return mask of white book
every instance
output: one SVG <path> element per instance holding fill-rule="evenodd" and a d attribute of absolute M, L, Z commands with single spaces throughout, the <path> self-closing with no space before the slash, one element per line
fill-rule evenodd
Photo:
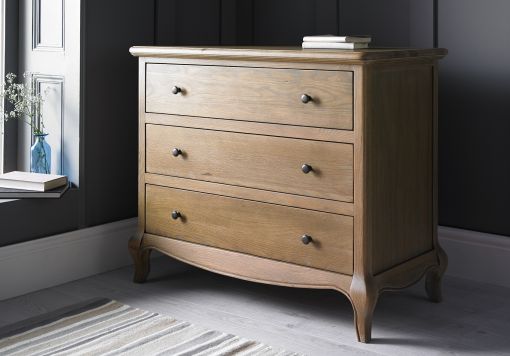
<path fill-rule="evenodd" d="M 368 48 L 368 43 L 338 43 L 316 42 L 303 42 L 302 47 L 304 49 L 361 49 Z"/>
<path fill-rule="evenodd" d="M 307 36 L 303 37 L 303 42 L 318 42 L 339 43 L 371 43 L 371 36 L 345 36 L 323 35 L 318 35 L 316 36 Z"/>
<path fill-rule="evenodd" d="M 67 177 L 62 175 L 56 175 L 36 173 L 16 171 L 11 172 L 0 175 L 0 187 L 5 188 L 27 190 L 44 192 L 67 184 Z"/>

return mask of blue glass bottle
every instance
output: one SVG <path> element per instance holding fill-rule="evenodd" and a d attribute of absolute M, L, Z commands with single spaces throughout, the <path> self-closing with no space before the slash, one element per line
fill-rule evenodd
<path fill-rule="evenodd" d="M 31 172 L 37 173 L 41 173 L 50 174 L 51 170 L 51 148 L 45 140 L 46 134 L 34 134 L 35 139 L 35 143 L 31 146 Z"/>

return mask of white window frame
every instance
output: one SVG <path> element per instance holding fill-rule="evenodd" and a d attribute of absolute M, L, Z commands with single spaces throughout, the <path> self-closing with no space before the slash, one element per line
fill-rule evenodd
<path fill-rule="evenodd" d="M 5 77 L 5 28 L 6 0 L 0 0 L 0 82 L 2 84 Z M 5 161 L 4 152 L 4 125 L 3 120 L 0 120 L 0 174 L 4 173 L 4 165 Z M 4 101 L 0 99 L 0 112 L 3 113 L 4 111 Z"/>

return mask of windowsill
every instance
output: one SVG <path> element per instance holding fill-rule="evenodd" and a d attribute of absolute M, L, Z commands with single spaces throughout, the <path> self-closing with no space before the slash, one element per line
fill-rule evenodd
<path fill-rule="evenodd" d="M 67 191 L 78 189 L 71 183 L 67 183 L 66 185 L 46 191 L 37 191 L 17 189 L 0 188 L 0 204 L 19 200 L 36 200 L 57 199 L 61 199 L 65 195 Z"/>

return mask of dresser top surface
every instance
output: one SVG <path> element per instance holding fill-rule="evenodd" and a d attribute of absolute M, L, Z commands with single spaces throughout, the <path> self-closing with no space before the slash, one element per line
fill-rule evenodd
<path fill-rule="evenodd" d="M 133 56 L 144 57 L 183 58 L 223 59 L 240 60 L 290 61 L 309 62 L 363 62 L 367 61 L 400 59 L 421 58 L 425 57 L 438 59 L 443 57 L 447 54 L 447 50 L 442 48 L 421 49 L 405 48 L 374 48 L 355 50 L 326 50 L 304 49 L 300 47 L 226 47 L 220 46 L 200 47 L 196 46 L 176 47 L 152 46 L 135 46 L 130 48 L 130 52 Z"/>

